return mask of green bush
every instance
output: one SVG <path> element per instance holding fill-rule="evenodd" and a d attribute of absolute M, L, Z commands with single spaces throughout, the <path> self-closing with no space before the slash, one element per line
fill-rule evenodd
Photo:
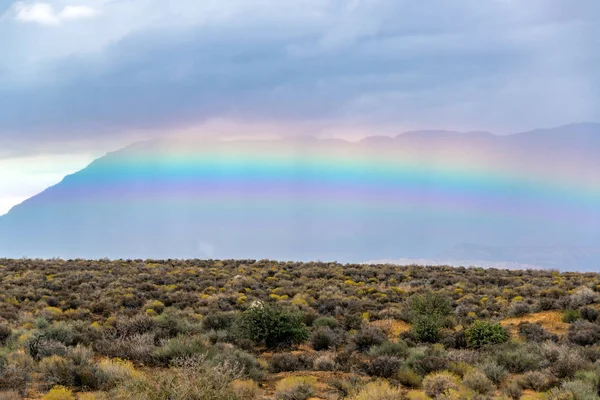
<path fill-rule="evenodd" d="M 581 318 L 580 314 L 581 313 L 577 310 L 568 309 L 563 311 L 562 320 L 563 322 L 568 323 L 572 323 L 580 319 Z"/>
<path fill-rule="evenodd" d="M 467 343 L 470 347 L 479 348 L 488 345 L 498 344 L 506 342 L 508 340 L 509 336 L 506 330 L 499 324 L 495 324 L 485 321 L 476 321 L 464 331 Z"/>
<path fill-rule="evenodd" d="M 420 316 L 413 318 L 413 324 L 412 331 L 416 338 L 418 340 L 425 343 L 434 343 L 438 342 L 440 338 L 440 334 L 441 324 L 438 318 L 433 316 Z"/>
<path fill-rule="evenodd" d="M 236 331 L 241 338 L 248 339 L 258 344 L 263 343 L 269 348 L 288 346 L 301 343 L 308 339 L 309 334 L 303 321 L 302 314 L 296 311 L 287 311 L 277 306 L 261 304 L 250 308 L 239 315 L 235 323 Z"/>
<path fill-rule="evenodd" d="M 444 318 L 450 315 L 452 308 L 449 300 L 444 295 L 434 292 L 429 292 L 423 295 L 416 295 L 411 297 L 409 301 L 412 317 L 419 316 L 435 316 L 439 318 Z"/>
<path fill-rule="evenodd" d="M 416 295 L 410 298 L 409 302 L 411 319 L 413 326 L 412 331 L 418 341 L 429 343 L 437 343 L 440 339 L 440 331 L 442 327 L 450 325 L 450 321 L 449 317 L 452 311 L 451 305 L 448 299 L 444 296 L 438 293 L 433 292 L 429 292 L 423 295 Z"/>
<path fill-rule="evenodd" d="M 374 346 L 369 350 L 369 354 L 374 357 L 379 356 L 392 356 L 396 357 L 403 358 L 407 357 L 409 353 L 407 344 L 401 340 L 397 342 L 385 342 L 379 345 Z"/>

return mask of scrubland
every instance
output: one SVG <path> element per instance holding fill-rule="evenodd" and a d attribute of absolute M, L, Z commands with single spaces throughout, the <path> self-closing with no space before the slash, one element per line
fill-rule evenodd
<path fill-rule="evenodd" d="M 469 268 L 281 262 L 262 260 L 0 260 L 0 399 L 47 399 L 251 400 L 255 399 L 306 400 L 310 398 L 359 400 L 496 399 L 600 400 L 600 275 L 595 273 L 561 273 L 554 271 L 517 271 Z"/>

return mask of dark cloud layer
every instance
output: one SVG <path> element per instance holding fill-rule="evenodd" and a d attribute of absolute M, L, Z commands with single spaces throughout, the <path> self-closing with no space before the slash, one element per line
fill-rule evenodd
<path fill-rule="evenodd" d="M 0 139 L 3 143 L 25 141 L 42 145 L 46 142 L 69 142 L 106 135 L 122 136 L 133 130 L 161 130 L 192 125 L 214 117 L 242 120 L 278 120 L 288 122 L 312 120 L 355 121 L 368 125 L 438 127 L 499 130 L 505 132 L 589 120 L 600 120 L 600 2 L 593 0 L 569 1 L 565 0 L 413 1 L 383 0 L 362 1 L 310 0 L 283 2 L 274 0 L 221 2 L 182 0 L 175 5 L 157 0 L 86 1 L 87 12 L 63 19 L 65 7 L 80 7 L 78 3 L 49 0 L 42 9 L 31 3 L 14 3 L 0 0 L 0 127 Z"/>

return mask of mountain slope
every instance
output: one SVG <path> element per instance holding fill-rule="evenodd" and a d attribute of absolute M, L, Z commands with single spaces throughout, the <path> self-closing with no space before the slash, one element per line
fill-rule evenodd
<path fill-rule="evenodd" d="M 600 236 L 600 124 L 583 124 L 500 137 L 486 132 L 462 133 L 439 131 L 410 132 L 393 138 L 373 138 L 354 143 L 336 140 L 235 141 L 231 142 L 168 140 L 139 143 L 100 158 L 87 167 L 13 209 L 0 219 L 0 255 L 15 257 L 117 257 L 192 258 L 196 257 L 361 260 L 388 258 L 426 258 L 455 256 L 462 260 L 474 260 L 505 261 L 563 268 L 596 269 L 599 252 L 587 251 L 585 257 L 559 255 L 554 251 L 539 250 L 560 247 L 574 253 L 595 246 Z M 478 243 L 470 247 L 460 243 Z"/>

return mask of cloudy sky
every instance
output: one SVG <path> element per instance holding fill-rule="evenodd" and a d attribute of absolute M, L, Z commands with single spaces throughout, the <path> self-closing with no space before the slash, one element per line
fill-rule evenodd
<path fill-rule="evenodd" d="M 394 134 L 408 129 L 439 128 L 506 133 L 583 121 L 600 121 L 600 0 L 299 0 L 48 0 L 44 2 L 0 0 L 0 213 L 88 163 L 97 156 L 137 140 L 160 135 L 193 134 L 251 135 L 304 134 L 353 138 L 371 134 Z"/>

